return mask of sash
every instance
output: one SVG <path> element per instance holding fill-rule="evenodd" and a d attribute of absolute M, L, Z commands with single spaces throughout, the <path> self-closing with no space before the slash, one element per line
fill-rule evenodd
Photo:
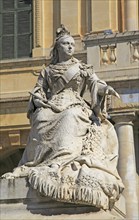
<path fill-rule="evenodd" d="M 68 84 L 79 71 L 80 62 L 79 62 L 75 64 L 74 64 L 70 67 L 69 68 L 69 69 L 62 74 L 59 74 L 59 77 L 56 88 L 53 88 L 55 92 L 56 93 L 58 94 L 60 92 L 64 89 L 65 89 L 65 84 Z M 49 67 L 46 67 L 46 71 L 49 72 Z"/>
<path fill-rule="evenodd" d="M 63 78 L 65 79 L 66 83 L 69 83 L 78 72 L 79 70 L 80 63 L 79 62 L 77 63 L 72 66 L 63 74 Z"/>
<path fill-rule="evenodd" d="M 74 64 L 70 67 L 69 68 L 66 72 L 65 72 L 60 76 L 66 81 L 64 82 L 69 83 L 72 79 L 78 72 L 79 70 L 80 62 L 79 62 L 75 64 Z M 49 67 L 50 66 L 46 67 L 46 72 L 49 72 Z"/>

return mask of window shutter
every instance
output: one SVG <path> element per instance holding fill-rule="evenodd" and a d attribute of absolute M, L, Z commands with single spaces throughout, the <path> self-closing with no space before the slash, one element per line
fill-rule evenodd
<path fill-rule="evenodd" d="M 29 33 L 30 31 L 30 11 L 22 11 L 18 12 L 18 34 Z"/>
<path fill-rule="evenodd" d="M 27 35 L 22 35 L 20 36 L 19 34 L 18 39 L 18 51 L 17 49 L 18 53 L 18 57 L 29 57 L 31 52 L 30 47 L 30 38 L 29 34 Z"/>
<path fill-rule="evenodd" d="M 18 57 L 27 57 L 31 55 L 31 26 L 30 22 L 31 12 L 29 11 L 21 11 L 19 12 L 18 13 L 18 37 L 17 35 L 18 43 L 18 51 L 17 49 L 18 53 Z"/>
<path fill-rule="evenodd" d="M 28 6 L 29 5 L 31 5 L 32 1 L 33 0 L 18 0 L 18 8 L 24 8 Z"/>
<path fill-rule="evenodd" d="M 13 36 L 14 32 L 14 13 L 12 12 L 8 12 L 10 13 L 3 13 L 2 17 L 3 35 L 5 35 L 12 34 Z"/>
<path fill-rule="evenodd" d="M 8 13 L 3 13 L 2 16 L 2 58 L 5 59 L 9 58 L 9 59 L 14 57 L 14 13 L 12 12 Z"/>
<path fill-rule="evenodd" d="M 10 59 L 14 57 L 14 36 L 4 36 L 2 39 L 2 58 L 5 59 Z"/>
<path fill-rule="evenodd" d="M 31 56 L 32 46 L 32 0 L 0 0 L 0 59 L 7 59 L 16 58 L 27 57 Z"/>
<path fill-rule="evenodd" d="M 14 0 L 3 0 L 3 9 L 5 10 L 10 9 L 14 9 Z"/>

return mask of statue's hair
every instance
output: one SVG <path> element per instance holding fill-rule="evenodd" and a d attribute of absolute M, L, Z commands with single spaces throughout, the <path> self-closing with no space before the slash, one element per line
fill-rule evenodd
<path fill-rule="evenodd" d="M 62 24 L 60 26 L 56 31 L 56 41 L 57 41 L 62 37 L 65 35 L 70 35 L 70 33 L 66 27 Z"/>
<path fill-rule="evenodd" d="M 53 47 L 50 53 L 51 61 L 51 62 L 49 63 L 54 64 L 58 63 L 59 58 L 58 51 L 57 46 L 58 48 L 58 42 L 55 42 Z"/>

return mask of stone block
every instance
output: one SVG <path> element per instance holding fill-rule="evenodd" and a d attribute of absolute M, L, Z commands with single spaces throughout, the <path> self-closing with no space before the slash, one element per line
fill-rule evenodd
<path fill-rule="evenodd" d="M 94 207 L 90 206 L 72 204 L 60 202 L 55 201 L 41 195 L 34 190 L 30 187 L 26 178 L 19 178 L 11 180 L 0 179 L 0 189 L 1 191 L 0 196 L 0 200 L 1 220 L 28 220 L 26 219 L 34 220 L 41 220 L 45 219 L 50 220 L 54 219 L 61 220 L 71 220 L 69 219 L 78 220 L 78 219 L 82 220 L 86 219 L 87 220 L 102 220 L 100 219 L 107 220 L 114 219 L 116 220 L 125 219 L 125 215 L 124 198 L 122 197 L 117 203 L 114 208 L 111 212 L 109 211 L 99 210 Z"/>

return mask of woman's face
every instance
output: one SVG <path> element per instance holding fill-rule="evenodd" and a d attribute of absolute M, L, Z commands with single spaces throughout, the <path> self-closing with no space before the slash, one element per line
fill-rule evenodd
<path fill-rule="evenodd" d="M 63 57 L 63 58 L 65 57 L 70 58 L 74 53 L 75 47 L 75 43 L 74 39 L 70 36 L 67 35 L 67 36 L 62 37 L 59 41 L 58 48 L 58 52 L 60 57 L 64 56 Z"/>

